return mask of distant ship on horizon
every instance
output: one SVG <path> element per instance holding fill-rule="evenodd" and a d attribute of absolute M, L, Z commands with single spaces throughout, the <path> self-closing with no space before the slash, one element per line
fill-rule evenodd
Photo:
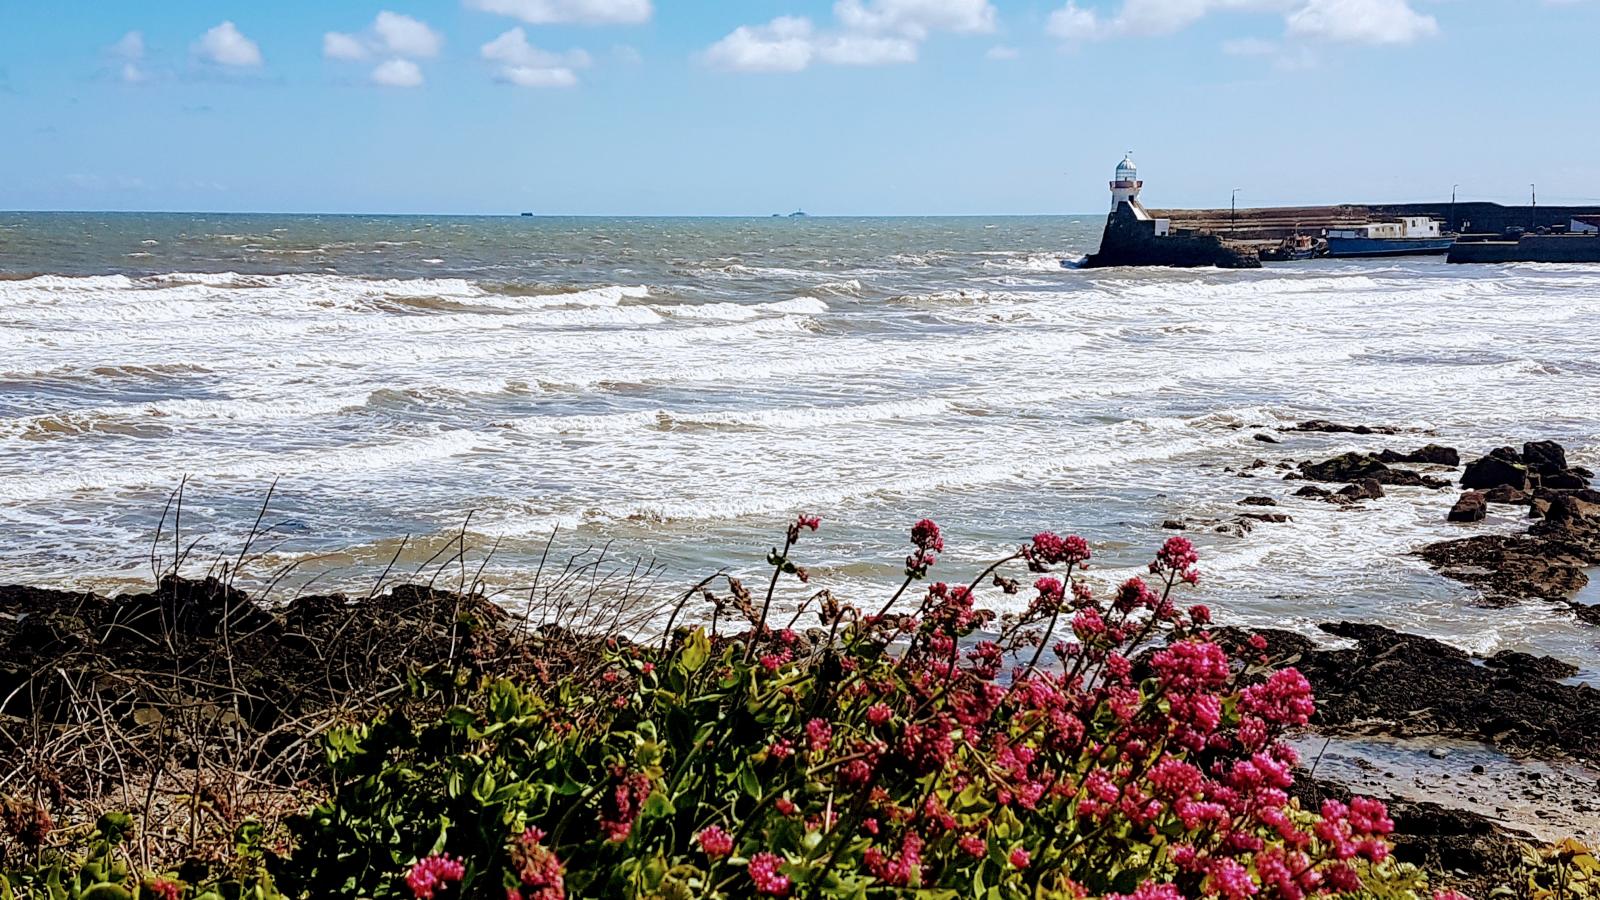
<path fill-rule="evenodd" d="M 781 218 L 785 217 L 790 218 L 799 218 L 808 217 L 807 213 L 801 210 L 797 210 L 786 215 L 775 213 L 770 215 L 773 218 Z"/>

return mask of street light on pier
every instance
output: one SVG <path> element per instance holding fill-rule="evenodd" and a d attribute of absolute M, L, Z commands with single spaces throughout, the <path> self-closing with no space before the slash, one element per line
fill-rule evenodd
<path fill-rule="evenodd" d="M 1241 189 L 1236 187 L 1232 192 L 1230 207 L 1230 236 L 1232 236 L 1236 230 L 1237 195 Z"/>

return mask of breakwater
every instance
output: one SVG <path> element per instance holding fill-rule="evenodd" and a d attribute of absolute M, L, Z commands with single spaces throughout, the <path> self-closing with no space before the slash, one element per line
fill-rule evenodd
<path fill-rule="evenodd" d="M 1350 204 L 1229 209 L 1152 209 L 1149 215 L 1170 220 L 1173 230 L 1211 233 L 1242 242 L 1275 241 L 1297 233 L 1316 235 L 1329 228 L 1346 228 L 1377 221 L 1387 221 L 1406 216 L 1425 216 L 1439 220 L 1448 232 L 1502 233 L 1509 228 L 1531 229 L 1565 227 L 1574 216 L 1600 214 L 1600 206 L 1555 206 L 1507 205 L 1474 201 L 1433 203 L 1383 204 Z"/>

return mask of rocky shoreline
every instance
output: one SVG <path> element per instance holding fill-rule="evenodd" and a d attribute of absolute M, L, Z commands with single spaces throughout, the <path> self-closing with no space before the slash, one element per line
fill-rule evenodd
<path fill-rule="evenodd" d="M 1360 757 L 1340 775 L 1317 774 L 1314 760 L 1298 788 L 1307 803 L 1356 791 L 1387 797 L 1398 828 L 1396 856 L 1447 876 L 1455 885 L 1480 896 L 1517 878 L 1527 846 L 1565 832 L 1592 837 L 1600 831 L 1600 690 L 1571 681 L 1578 667 L 1556 659 L 1506 650 L 1484 659 L 1438 641 L 1372 624 L 1333 622 L 1320 625 L 1325 642 L 1287 631 L 1264 631 L 1273 665 L 1295 665 L 1310 679 L 1319 702 L 1309 743 L 1342 741 L 1384 752 L 1401 742 L 1426 759 L 1445 760 L 1453 753 L 1485 758 L 1442 776 L 1403 762 L 1383 767 Z M 1530 522 L 1520 533 L 1470 534 L 1420 547 L 1415 554 L 1441 575 L 1477 588 L 1487 606 L 1546 601 L 1572 613 L 1575 628 L 1600 626 L 1600 606 L 1578 600 L 1600 558 L 1600 494 L 1592 486 L 1594 472 L 1570 464 L 1564 447 L 1548 440 L 1497 448 L 1469 461 L 1458 449 L 1430 443 L 1410 449 L 1393 448 L 1403 429 L 1315 420 L 1252 435 L 1263 446 L 1288 446 L 1298 434 L 1349 434 L 1379 445 L 1318 460 L 1259 460 L 1232 475 L 1253 478 L 1275 473 L 1285 482 L 1303 482 L 1286 494 L 1352 508 L 1383 501 L 1390 486 L 1460 492 L 1439 504 L 1439 518 L 1467 528 L 1512 514 Z M 1264 521 L 1285 521 L 1286 513 L 1265 517 L 1259 510 L 1278 506 L 1280 498 L 1257 490 L 1237 502 L 1246 511 L 1231 520 L 1168 520 L 1164 528 L 1203 528 L 1239 535 Z M 1239 647 L 1251 632 L 1228 630 L 1224 638 Z"/>

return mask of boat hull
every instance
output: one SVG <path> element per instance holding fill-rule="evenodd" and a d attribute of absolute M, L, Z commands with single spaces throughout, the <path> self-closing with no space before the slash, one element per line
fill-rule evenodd
<path fill-rule="evenodd" d="M 1429 238 L 1351 238 L 1329 237 L 1327 241 L 1327 256 L 1338 258 L 1401 256 L 1420 255 L 1443 255 L 1448 253 L 1454 241 L 1452 237 Z"/>

